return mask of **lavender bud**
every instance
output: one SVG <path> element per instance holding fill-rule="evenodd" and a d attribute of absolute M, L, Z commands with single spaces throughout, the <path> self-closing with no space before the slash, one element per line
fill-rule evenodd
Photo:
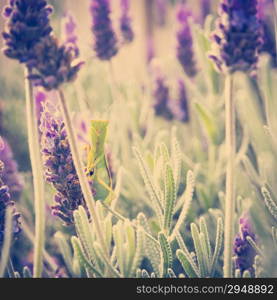
<path fill-rule="evenodd" d="M 77 26 L 76 21 L 73 15 L 69 13 L 67 13 L 63 19 L 62 22 L 62 27 L 63 43 L 71 46 L 75 55 L 75 58 L 79 57 L 80 51 L 78 45 L 78 37 L 76 32 Z"/>
<path fill-rule="evenodd" d="M 189 77 L 194 77 L 197 73 L 196 69 L 196 65 L 194 59 L 193 44 L 190 26 L 189 25 L 189 17 L 191 17 L 191 12 L 187 11 L 184 6 L 185 5 L 181 5 L 179 9 L 178 8 L 177 18 L 180 24 L 180 29 L 177 33 L 177 57 L 185 72 Z"/>
<path fill-rule="evenodd" d="M 117 43 L 117 39 L 114 31 L 112 27 L 110 16 L 110 0 L 91 0 L 91 6 L 90 8 L 93 21 L 92 30 L 94 34 L 95 40 L 95 44 L 94 49 L 98 58 L 102 60 L 109 60 L 118 53 Z"/>
<path fill-rule="evenodd" d="M 153 96 L 154 98 L 154 109 L 157 116 L 161 116 L 168 120 L 172 120 L 173 119 L 173 115 L 170 108 L 169 107 L 170 100 L 169 89 L 167 85 L 163 76 L 159 75 L 158 75 L 155 81 L 155 87 Z"/>
<path fill-rule="evenodd" d="M 12 208 L 12 219 L 13 225 L 12 229 L 14 239 L 18 235 L 21 229 L 20 227 L 20 223 L 19 218 L 20 218 L 20 214 L 16 212 L 15 206 L 13 201 L 11 201 L 11 198 L 8 186 L 4 184 L 1 177 L 0 179 L 0 254 L 1 252 L 4 240 L 5 228 L 5 220 L 7 208 L 10 207 Z M 2 161 L 0 161 L 0 168 L 1 176 L 4 169 L 4 165 Z"/>
<path fill-rule="evenodd" d="M 9 5 L 4 8 L 3 16 L 7 19 L 5 31 L 2 33 L 5 45 L 4 54 L 11 59 L 17 59 L 21 63 L 27 63 L 33 56 L 33 48 L 40 42 L 42 38 L 49 36 L 52 31 L 52 29 L 49 23 L 49 17 L 53 8 L 47 5 L 47 1 L 41 0 L 10 0 Z"/>
<path fill-rule="evenodd" d="M 81 189 L 80 184 L 73 161 L 68 139 L 64 124 L 59 114 L 55 108 L 54 103 L 53 105 L 48 102 L 44 104 L 41 120 L 40 130 L 42 135 L 41 139 L 43 163 L 44 163 L 46 180 L 53 185 L 56 190 L 54 200 L 56 203 L 52 208 L 53 215 L 58 216 L 67 225 L 74 224 L 73 213 L 81 204 L 88 211 Z"/>
<path fill-rule="evenodd" d="M 237 0 L 221 0 L 219 12 L 220 17 L 218 21 L 217 28 L 213 36 L 215 43 L 215 53 L 210 56 L 214 61 L 219 71 L 228 72 L 242 71 L 247 72 L 255 69 L 258 58 L 258 52 L 262 44 L 261 27 L 260 22 L 257 16 L 257 0 L 243 0 L 245 1 Z"/>
<path fill-rule="evenodd" d="M 0 149 L 0 159 L 4 164 L 4 168 L 1 175 L 2 179 L 9 188 L 9 191 L 13 200 L 18 199 L 23 189 L 23 179 L 19 173 L 18 168 L 17 162 L 14 159 L 12 150 L 8 142 L 8 141 L 3 138 L 3 148 Z"/>
<path fill-rule="evenodd" d="M 129 15 L 129 7 L 130 5 L 129 0 L 121 0 L 121 9 L 120 28 L 125 43 L 129 43 L 133 41 L 134 37 L 134 33 L 131 24 L 131 19 Z"/>
<path fill-rule="evenodd" d="M 206 23 L 205 22 L 206 17 L 211 13 L 211 0 L 201 0 L 201 16 L 202 24 Z"/>
<path fill-rule="evenodd" d="M 249 219 L 247 216 L 243 216 L 245 217 L 240 218 L 240 231 L 235 238 L 234 243 L 233 250 L 236 257 L 235 258 L 236 268 L 240 270 L 241 272 L 242 273 L 247 270 L 253 273 L 253 266 L 255 258 L 257 254 L 255 250 L 247 240 L 247 236 L 251 237 L 256 243 L 256 239 L 257 240 L 256 236 L 253 232 L 251 224 Z"/>
<path fill-rule="evenodd" d="M 49 91 L 54 89 L 58 89 L 60 85 L 64 83 L 73 81 L 76 77 L 78 72 L 83 64 L 83 62 L 77 62 L 73 64 L 74 59 L 76 58 L 75 53 L 75 49 L 70 46 L 66 44 L 61 46 L 58 45 L 58 41 L 52 36 L 49 36 L 42 39 L 39 43 L 35 45 L 33 49 L 34 59 L 27 64 L 27 65 L 32 72 L 29 78 L 35 86 L 41 86 Z"/>

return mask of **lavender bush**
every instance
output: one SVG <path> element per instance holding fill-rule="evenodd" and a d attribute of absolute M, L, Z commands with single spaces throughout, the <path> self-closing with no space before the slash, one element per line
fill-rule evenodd
<path fill-rule="evenodd" d="M 3 38 L 3 53 L 0 57 L 0 99 L 4 103 L 1 113 L 1 133 L 4 137 L 0 154 L 1 165 L 0 196 L 0 277 L 143 278 L 277 277 L 276 253 L 277 245 L 277 187 L 276 183 L 277 123 L 276 113 L 277 109 L 275 11 L 271 1 L 243 0 L 194 1 L 130 1 L 88 0 L 84 5 L 71 1 L 19 0 L 10 0 L 0 5 L 3 15 L 0 25 Z M 20 154 L 22 137 L 29 141 L 29 161 L 23 161 Z M 26 86 L 27 116 L 22 108 L 24 95 L 23 78 Z M 25 68 L 24 76 L 20 67 Z"/>

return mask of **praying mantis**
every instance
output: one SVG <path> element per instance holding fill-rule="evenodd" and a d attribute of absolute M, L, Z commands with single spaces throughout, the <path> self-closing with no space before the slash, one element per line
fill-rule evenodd
<path fill-rule="evenodd" d="M 88 156 L 87 161 L 86 174 L 93 182 L 93 187 L 95 188 L 97 200 L 102 200 L 106 204 L 110 204 L 114 196 L 114 192 L 112 188 L 112 179 L 105 152 L 105 145 L 107 133 L 108 126 L 109 122 L 105 120 L 92 120 L 90 130 L 90 139 L 91 143 L 88 148 Z"/>

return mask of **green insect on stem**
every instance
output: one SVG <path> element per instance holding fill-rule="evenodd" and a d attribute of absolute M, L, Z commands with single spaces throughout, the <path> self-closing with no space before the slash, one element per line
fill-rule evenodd
<path fill-rule="evenodd" d="M 109 204 L 112 200 L 114 196 L 114 192 L 112 188 L 112 182 L 111 173 L 108 165 L 107 160 L 105 153 L 105 145 L 107 133 L 108 126 L 109 122 L 104 120 L 91 120 L 90 136 L 91 144 L 89 148 L 87 164 L 86 173 L 89 178 L 93 181 L 93 185 L 96 191 L 96 197 L 98 200 L 102 200 Z"/>

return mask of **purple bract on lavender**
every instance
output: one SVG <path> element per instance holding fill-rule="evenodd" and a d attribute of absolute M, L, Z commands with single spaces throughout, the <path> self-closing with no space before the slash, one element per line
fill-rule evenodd
<path fill-rule="evenodd" d="M 247 270 L 252 274 L 253 274 L 253 266 L 255 258 L 257 254 L 255 250 L 252 246 L 247 240 L 247 236 L 251 237 L 256 243 L 257 238 L 255 234 L 254 233 L 249 219 L 248 216 L 243 216 L 245 217 L 240 218 L 240 231 L 235 238 L 234 243 L 233 250 L 234 248 L 235 260 L 236 268 L 240 270 L 241 272 L 242 273 Z"/>
<path fill-rule="evenodd" d="M 78 46 L 78 36 L 76 31 L 77 29 L 77 25 L 76 21 L 74 17 L 71 13 L 67 13 L 63 19 L 62 22 L 62 37 L 63 43 L 67 45 L 72 47 L 74 53 L 76 58 L 79 56 L 80 52 L 80 50 Z"/>
<path fill-rule="evenodd" d="M 5 31 L 2 33 L 5 46 L 4 53 L 7 57 L 18 60 L 22 63 L 25 63 L 34 57 L 33 48 L 40 42 L 42 38 L 49 36 L 52 31 L 52 28 L 49 23 L 49 16 L 52 11 L 52 7 L 47 5 L 47 2 L 43 0 L 10 0 L 9 5 L 4 8 L 3 16 L 7 19 Z"/>
<path fill-rule="evenodd" d="M 191 12 L 186 9 L 184 5 L 181 5 L 178 10 L 177 14 L 177 18 L 180 25 L 180 29 L 177 33 L 177 57 L 185 72 L 189 77 L 193 77 L 197 74 L 196 65 L 194 59 L 193 43 L 191 31 L 189 23 L 189 19 L 192 15 Z"/>
<path fill-rule="evenodd" d="M 41 120 L 40 128 L 42 136 L 41 138 L 43 162 L 45 167 L 45 176 L 47 181 L 53 185 L 57 192 L 54 197 L 55 204 L 52 208 L 53 215 L 60 217 L 66 225 L 70 225 L 74 224 L 73 216 L 73 212 L 81 205 L 86 208 L 86 204 L 82 193 L 79 180 L 75 169 L 69 144 L 64 124 L 59 113 L 51 103 L 47 102 L 44 105 Z"/>
<path fill-rule="evenodd" d="M 3 138 L 3 146 L 0 150 L 0 159 L 4 164 L 4 168 L 1 175 L 3 182 L 9 187 L 9 191 L 13 200 L 16 200 L 20 195 L 23 189 L 23 179 L 21 175 L 19 174 L 17 162 L 14 159 L 12 150 L 7 140 Z"/>
<path fill-rule="evenodd" d="M 110 10 L 110 0 L 91 0 L 91 5 L 90 9 L 92 17 L 92 30 L 94 34 L 95 42 L 94 49 L 98 58 L 102 60 L 109 60 L 118 53 L 117 38 L 113 28 L 110 16 L 111 11 Z"/>
<path fill-rule="evenodd" d="M 262 43 L 261 25 L 257 13 L 257 0 L 243 0 L 245 1 L 237 0 L 222 0 L 219 13 L 220 17 L 217 25 L 217 29 L 213 35 L 213 38 L 215 42 L 215 54 L 210 55 L 219 70 L 225 72 L 246 71 L 251 71 L 255 69 L 258 58 L 258 53 Z"/>

